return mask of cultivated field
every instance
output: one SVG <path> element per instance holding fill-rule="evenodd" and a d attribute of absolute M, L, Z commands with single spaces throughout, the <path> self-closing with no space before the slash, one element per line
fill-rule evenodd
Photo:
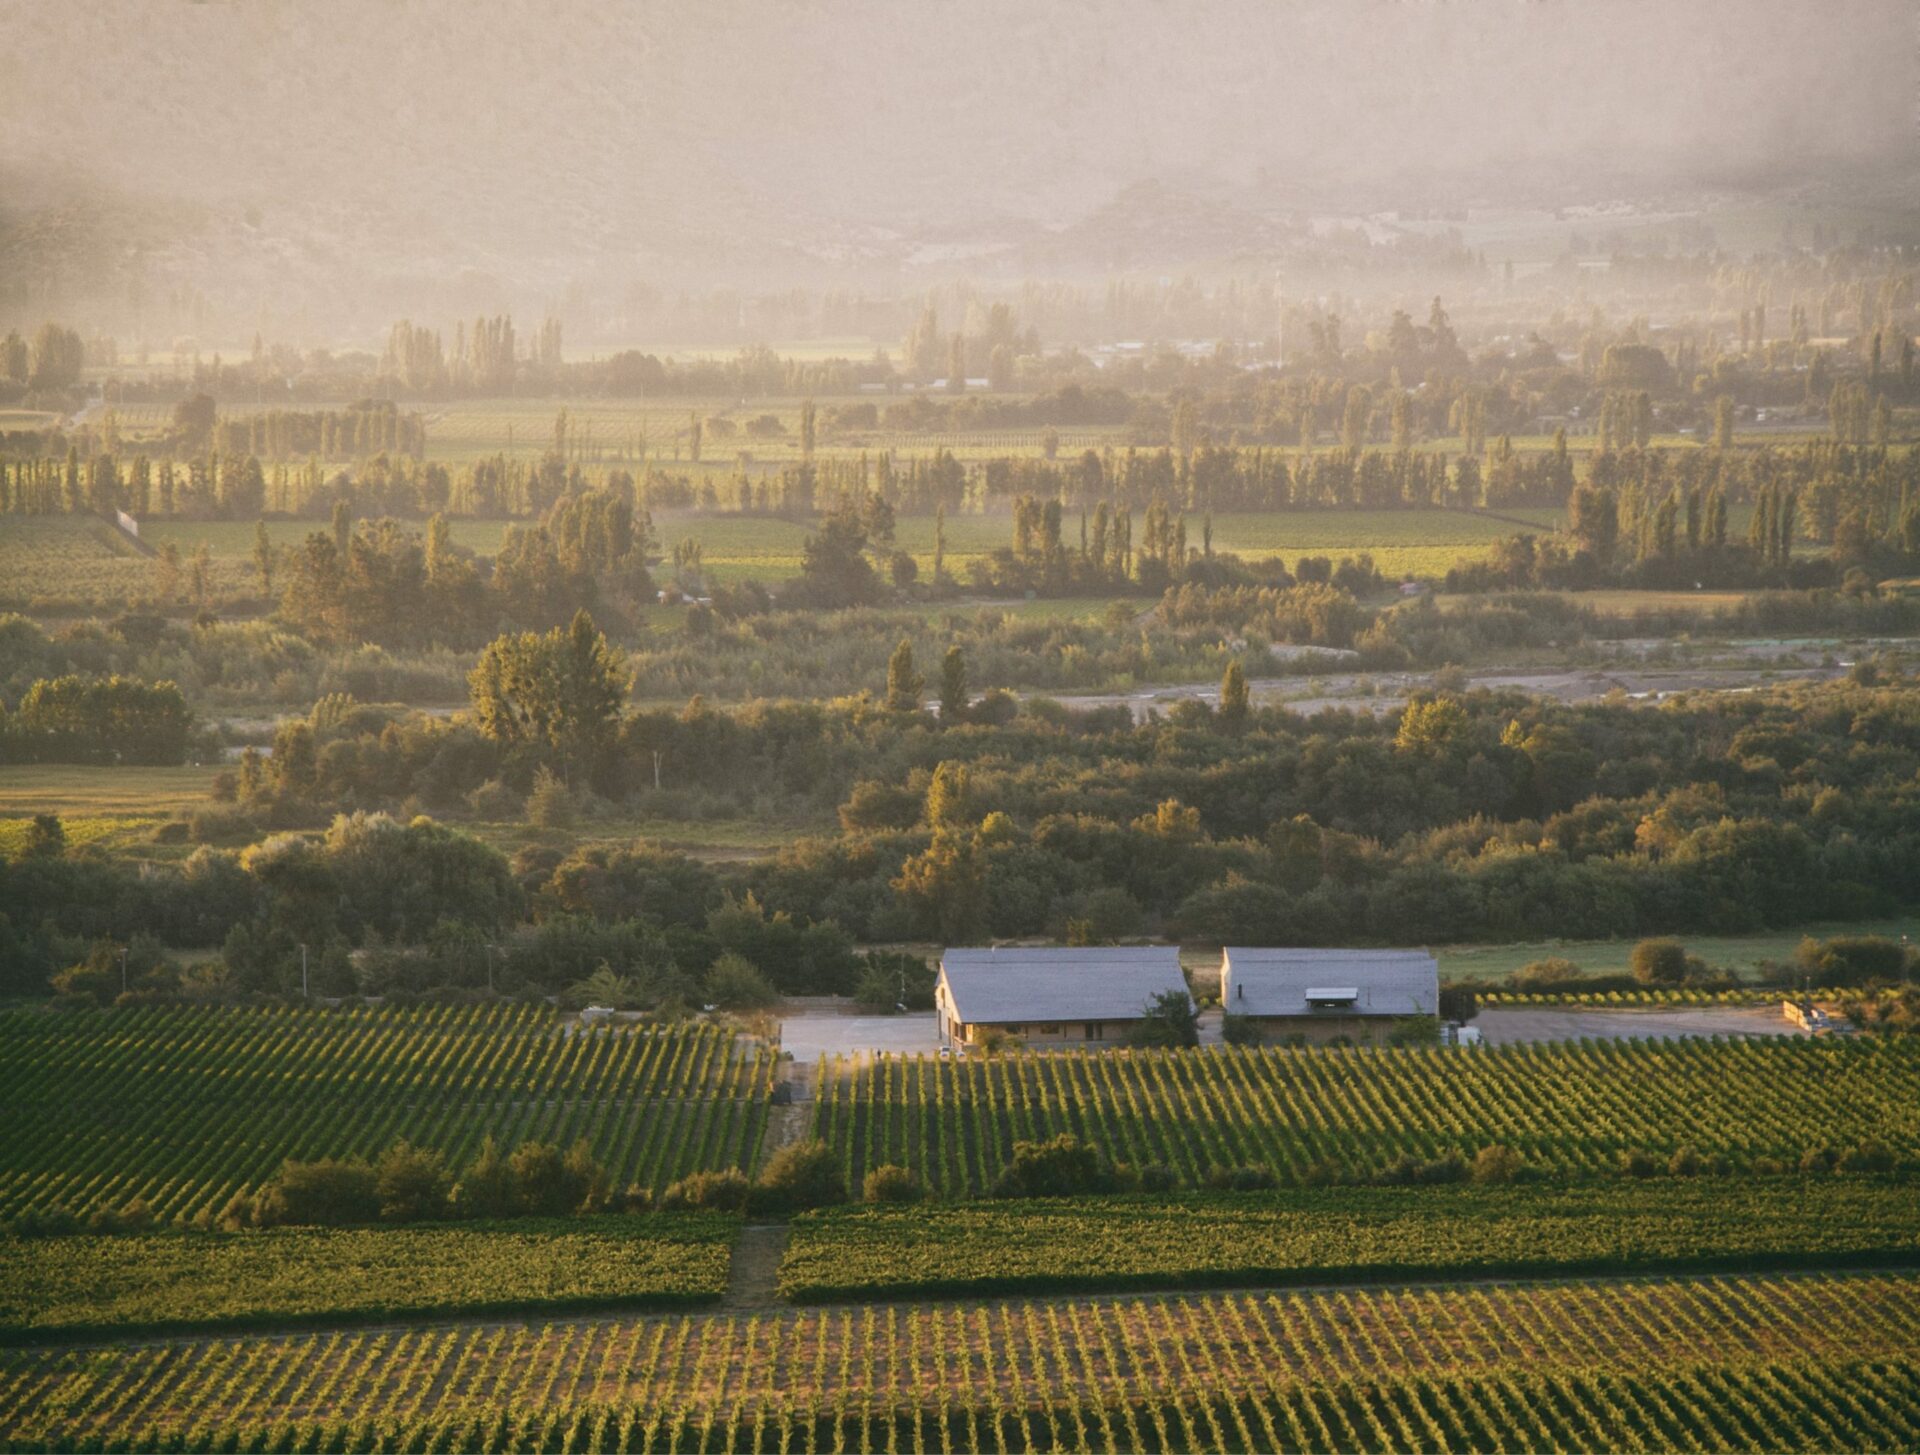
<path fill-rule="evenodd" d="M 105 1349 L 39 1349 L 0 1354 L 0 1442 L 19 1450 L 62 1444 L 167 1450 L 373 1449 L 567 1451 L 1159 1451 L 1619 1450 L 1623 1448 L 1893 1450 L 1920 1442 L 1920 1282 L 1900 1275 L 1841 1278 L 1652 1280 L 1616 1286 L 1538 1286 L 1031 1302 L 317 1334 Z"/>
<path fill-rule="evenodd" d="M 342 1229 L 282 1228 L 236 1236 L 171 1232 L 108 1238 L 71 1237 L 0 1242 L 0 1341 L 17 1342 L 197 1329 L 556 1310 L 591 1306 L 668 1307 L 716 1299 L 726 1288 L 735 1219 L 658 1213 L 650 1217 L 516 1222 L 510 1225 Z"/>
<path fill-rule="evenodd" d="M 1548 1186 L 1339 1187 L 1250 1194 L 1031 1200 L 829 1210 L 799 1219 L 780 1271 L 780 1289 L 790 1298 L 812 1302 L 1222 1286 L 1250 1286 L 1580 1272 L 1812 1266 L 1871 1266 L 1920 1254 L 1920 1202 L 1906 1183 L 1830 1176 L 1816 1179 L 1659 1179 Z"/>
<path fill-rule="evenodd" d="M 1186 1186 L 1202 1185 L 1212 1169 L 1261 1165 L 1286 1182 L 1374 1177 L 1400 1158 L 1431 1159 L 1501 1143 L 1534 1168 L 1565 1175 L 1613 1173 L 1623 1152 L 1651 1153 L 1663 1163 L 1681 1145 L 1724 1155 L 1743 1170 L 1767 1159 L 1795 1165 L 1810 1146 L 1881 1142 L 1907 1156 L 1920 1149 L 1920 1045 L 1904 1042 L 1845 1044 L 1798 1039 L 1761 1042 L 1639 1041 L 1478 1049 L 1268 1049 L 1052 1053 L 959 1061 L 917 1057 L 829 1061 L 821 1071 L 815 1128 L 840 1156 L 851 1186 L 883 1163 L 907 1165 L 947 1197 L 987 1193 L 1018 1142 L 1072 1133 L 1136 1167 L 1161 1165 Z"/>
<path fill-rule="evenodd" d="M 696 1026 L 678 1030 L 570 1029 L 547 1007 L 355 1011 L 206 1009 L 178 1006 L 53 1016 L 39 1010 L 0 1012 L 0 1089 L 20 1125 L 0 1146 L 0 1217 L 37 1207 L 63 1207 L 77 1213 L 143 1199 L 159 1219 L 217 1216 L 230 1198 L 271 1180 L 285 1158 L 372 1157 L 402 1136 L 464 1166 L 489 1134 L 508 1149 L 529 1138 L 565 1145 L 584 1137 L 619 1189 L 634 1183 L 655 1190 L 691 1171 L 750 1162 L 764 1123 L 772 1069 L 766 1053 L 742 1051 L 725 1030 Z"/>

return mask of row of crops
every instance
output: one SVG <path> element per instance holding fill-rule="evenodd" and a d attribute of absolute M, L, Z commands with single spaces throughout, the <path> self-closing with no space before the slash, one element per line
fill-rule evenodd
<path fill-rule="evenodd" d="M 962 1202 L 840 1208 L 810 1214 L 797 1221 L 778 1275 L 782 1294 L 802 1302 L 1076 1291 L 1321 1284 L 1333 1281 L 1733 1268 L 1880 1267 L 1920 1258 L 1920 1197 L 1905 1179 L 1826 1177 L 1793 1182 L 1773 1178 L 1612 1180 L 1513 1186 L 1327 1187 L 1232 1195 Z"/>
<path fill-rule="evenodd" d="M 9 1448 L 556 1450 L 1095 1450 L 1914 1449 L 1920 1436 L 1920 1280 L 1888 1277 L 1653 1281 L 1606 1287 L 1550 1286 L 926 1307 L 335 1333 L 113 1349 L 46 1349 L 0 1353 L 0 1443 Z"/>
<path fill-rule="evenodd" d="M 821 1067 L 815 1129 L 840 1155 L 851 1187 L 877 1165 L 905 1164 L 945 1196 L 976 1196 L 988 1190 L 1017 1142 L 1070 1133 L 1135 1166 L 1161 1165 L 1194 1186 L 1214 1167 L 1266 1166 L 1284 1181 L 1307 1181 L 1325 1172 L 1364 1179 L 1403 1157 L 1431 1159 L 1500 1143 L 1517 1151 L 1530 1167 L 1561 1174 L 1612 1172 L 1627 1149 L 1664 1155 L 1686 1145 L 1746 1168 L 1765 1158 L 1795 1164 L 1809 1147 L 1878 1142 L 1900 1157 L 1920 1152 L 1920 1043 L 1888 1041 L 1753 1040 L 1607 1040 L 1457 1049 L 1242 1048 L 1116 1053 L 1067 1052 L 952 1061 L 923 1057 L 836 1058 Z"/>
<path fill-rule="evenodd" d="M 773 1055 L 716 1027 L 579 1029 L 546 1007 L 496 1005 L 415 1009 L 239 1009 L 175 1006 L 56 1015 L 30 1009 L 0 1013 L 0 1092 L 12 1124 L 0 1147 L 0 1217 L 35 1207 L 63 1207 L 77 1213 L 142 1199 L 160 1219 L 216 1213 L 235 1192 L 249 1192 L 274 1176 L 283 1160 L 375 1155 L 399 1137 L 442 1151 L 457 1168 L 469 1162 L 489 1134 L 508 1148 L 530 1138 L 565 1145 L 584 1137 L 619 1188 L 634 1182 L 654 1190 L 692 1171 L 748 1164 L 760 1141 L 774 1073 Z"/>
<path fill-rule="evenodd" d="M 168 1233 L 104 1238 L 0 1239 L 0 1342 L 242 1328 L 556 1310 L 583 1307 L 664 1308 L 716 1300 L 726 1289 L 737 1219 L 717 1216 L 661 1214 L 643 1218 L 337 1229 L 287 1228 L 230 1236 Z"/>

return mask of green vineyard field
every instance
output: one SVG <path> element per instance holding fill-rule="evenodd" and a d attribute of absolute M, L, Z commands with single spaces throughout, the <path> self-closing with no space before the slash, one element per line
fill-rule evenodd
<path fill-rule="evenodd" d="M 1550 1285 L 811 1311 L 529 1325 L 334 1332 L 131 1347 L 0 1352 L 0 1444 L 12 1449 L 625 1451 L 1006 1450 L 1895 1450 L 1920 1444 L 1920 1282 L 1906 1276 L 1651 1281 L 1604 1287 Z"/>
<path fill-rule="evenodd" d="M 1160 1288 L 1280 1285 L 1338 1281 L 1701 1269 L 1869 1266 L 1920 1261 L 1920 1187 L 1904 1179 L 1668 1179 L 1515 1186 L 1313 1188 L 1251 1194 L 1001 1201 L 830 1209 L 798 1219 L 779 1274 L 782 1293 L 800 1302 Z"/>
<path fill-rule="evenodd" d="M 1920 1152 L 1920 1044 L 1781 1040 L 1597 1041 L 1454 1050 L 1264 1048 L 1114 1053 L 1063 1052 L 958 1061 L 896 1057 L 828 1063 L 822 1070 L 815 1129 L 841 1156 L 851 1187 L 876 1165 L 906 1164 L 946 1197 L 985 1193 L 1018 1141 L 1071 1133 L 1136 1166 L 1162 1164 L 1188 1185 L 1200 1185 L 1211 1168 L 1264 1164 L 1284 1181 L 1301 1182 L 1317 1167 L 1345 1177 L 1367 1177 L 1403 1156 L 1427 1159 L 1504 1143 L 1537 1169 L 1560 1174 L 1611 1172 L 1623 1150 L 1643 1150 L 1661 1158 L 1686 1144 L 1745 1168 L 1764 1158 L 1796 1163 L 1809 1147 L 1880 1142 L 1900 1157 Z"/>
<path fill-rule="evenodd" d="M 106 1337 L 169 1330 L 530 1311 L 594 1306 L 663 1307 L 710 1301 L 725 1291 L 737 1219 L 716 1215 L 658 1215 L 492 1225 L 335 1229 L 288 1228 L 237 1234 L 165 1233 L 131 1237 L 0 1240 L 0 1339 L 24 1342 L 55 1337 Z"/>
<path fill-rule="evenodd" d="M 190 1219 L 270 1180 L 284 1159 L 375 1155 L 399 1137 L 444 1152 L 458 1168 L 490 1133 L 508 1148 L 528 1138 L 566 1144 L 585 1137 L 619 1189 L 635 1182 L 654 1190 L 691 1171 L 750 1163 L 765 1121 L 773 1068 L 770 1052 L 747 1050 L 722 1028 L 577 1030 L 550 1009 L 520 1006 L 366 1010 L 230 1009 L 170 1006 L 103 1012 L 0 1012 L 0 1090 L 12 1125 L 0 1145 L 0 1217 L 36 1207 L 85 1212 L 142 1198 L 159 1219 Z"/>

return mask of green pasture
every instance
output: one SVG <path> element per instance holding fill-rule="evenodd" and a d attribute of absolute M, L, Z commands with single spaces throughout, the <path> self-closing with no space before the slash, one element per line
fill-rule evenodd
<path fill-rule="evenodd" d="M 101 851 L 157 859 L 182 857 L 192 851 L 192 844 L 157 845 L 153 840 L 154 829 L 177 813 L 208 804 L 208 793 L 217 770 L 215 766 L 143 767 L 68 765 L 0 765 L 0 859 L 15 857 L 24 849 L 33 815 L 48 813 L 59 815 L 70 848 L 93 847 Z"/>
<path fill-rule="evenodd" d="M 1748 979 L 1766 962 L 1791 962 L 1802 937 L 1874 935 L 1897 939 L 1920 934 L 1920 915 L 1892 919 L 1815 924 L 1744 935 L 1678 937 L 1692 955 Z M 1635 938 L 1585 941 L 1548 941 L 1490 946 L 1447 947 L 1436 950 L 1443 978 L 1503 980 L 1531 962 L 1552 958 L 1567 959 L 1589 973 L 1627 973 Z"/>

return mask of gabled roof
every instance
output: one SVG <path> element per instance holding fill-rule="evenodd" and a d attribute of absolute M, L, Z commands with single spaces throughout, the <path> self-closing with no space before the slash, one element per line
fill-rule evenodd
<path fill-rule="evenodd" d="M 940 964 L 957 1017 L 966 1024 L 1048 1023 L 1141 1018 L 1154 998 L 1167 991 L 1188 992 L 1175 947 L 1073 948 L 1008 948 L 994 949 L 948 949 Z"/>
<path fill-rule="evenodd" d="M 1311 1000 L 1329 1000 L 1328 987 L 1354 991 L 1353 1005 L 1327 1005 L 1322 1014 L 1387 1016 L 1438 1013 L 1438 971 L 1436 958 L 1422 950 L 1258 948 L 1227 948 L 1224 953 L 1222 1002 L 1227 1013 L 1261 1016 L 1304 1016 L 1315 1012 Z"/>

